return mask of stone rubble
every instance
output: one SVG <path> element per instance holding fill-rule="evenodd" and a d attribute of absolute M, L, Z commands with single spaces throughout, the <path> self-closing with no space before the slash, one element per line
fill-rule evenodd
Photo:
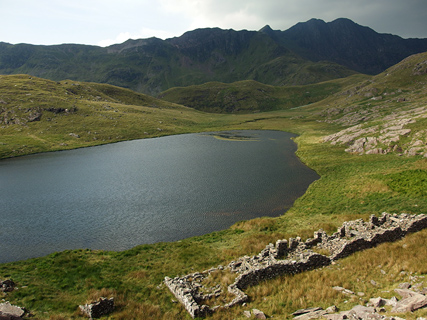
<path fill-rule="evenodd" d="M 164 282 L 169 289 L 188 312 L 192 318 L 203 317 L 220 309 L 226 309 L 248 301 L 248 296 L 243 292 L 247 287 L 255 285 L 264 280 L 288 274 L 294 274 L 326 266 L 337 260 L 348 256 L 355 252 L 374 247 L 381 243 L 395 241 L 402 238 L 407 234 L 419 231 L 427 227 L 427 215 L 393 214 L 383 213 L 381 217 L 371 216 L 369 221 L 365 222 L 361 219 L 353 221 L 344 222 L 337 232 L 329 236 L 322 230 L 315 232 L 314 237 L 303 242 L 299 237 L 286 240 L 278 240 L 275 245 L 271 243 L 256 256 L 244 256 L 235 261 L 230 262 L 226 267 L 220 267 L 175 278 L 165 277 Z M 236 297 L 228 304 L 210 307 L 202 302 L 214 297 L 219 297 L 223 293 L 219 284 L 211 289 L 203 287 L 202 280 L 216 270 L 226 270 L 237 275 L 234 282 L 226 290 Z M 322 255 L 312 250 L 329 252 L 329 255 Z M 421 299 L 415 303 L 422 304 Z M 354 294 L 351 290 L 348 294 Z M 202 293 L 208 291 L 211 293 Z"/>
<path fill-rule="evenodd" d="M 89 317 L 90 319 L 97 318 L 112 313 L 114 310 L 114 298 L 109 299 L 101 297 L 99 301 L 93 302 L 90 304 L 80 305 L 79 307 L 82 313 Z"/>

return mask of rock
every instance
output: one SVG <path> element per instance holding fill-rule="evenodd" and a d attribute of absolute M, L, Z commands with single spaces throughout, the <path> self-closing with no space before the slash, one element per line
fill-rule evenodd
<path fill-rule="evenodd" d="M 336 286 L 332 288 L 335 290 L 341 292 L 344 294 L 353 295 L 354 293 L 354 292 L 348 289 L 342 288 L 344 287 Z"/>
<path fill-rule="evenodd" d="M 23 318 L 21 317 L 12 316 L 10 315 L 6 315 L 0 314 L 0 320 L 23 320 Z"/>
<path fill-rule="evenodd" d="M 77 134 L 73 133 L 69 133 L 69 137 L 70 136 L 77 138 L 79 138 L 81 137 Z"/>
<path fill-rule="evenodd" d="M 404 282 L 406 283 L 400 283 L 398 286 L 398 288 L 403 289 L 409 289 L 411 286 L 412 285 L 408 282 Z"/>
<path fill-rule="evenodd" d="M 15 286 L 15 283 L 10 279 L 9 279 L 2 281 L 0 279 L 0 291 L 6 292 L 10 292 L 14 290 Z"/>
<path fill-rule="evenodd" d="M 394 291 L 398 294 L 404 299 L 411 297 L 415 295 L 420 294 L 418 293 L 408 289 L 395 289 Z"/>
<path fill-rule="evenodd" d="M 382 297 L 377 297 L 379 298 L 373 298 L 369 300 L 368 306 L 376 308 L 381 307 L 385 305 L 386 305 L 386 300 L 381 298 Z"/>
<path fill-rule="evenodd" d="M 256 319 L 267 319 L 265 314 L 261 311 L 257 309 L 252 309 L 252 312 Z"/>
<path fill-rule="evenodd" d="M 94 302 L 90 304 L 80 305 L 79 307 L 82 312 L 90 318 L 98 318 L 104 315 L 110 314 L 114 309 L 114 298 L 109 299 L 101 297 L 98 302 Z"/>
<path fill-rule="evenodd" d="M 42 116 L 42 113 L 41 112 L 37 112 L 35 113 L 34 113 L 28 116 L 28 121 L 31 122 L 40 121 Z"/>
<path fill-rule="evenodd" d="M 323 317 L 329 320 L 343 320 L 344 318 L 344 316 L 340 314 L 328 314 Z"/>
<path fill-rule="evenodd" d="M 303 314 L 300 315 L 293 318 L 295 320 L 303 320 L 318 319 L 322 317 L 327 314 L 325 310 L 320 309 L 320 310 L 315 311 Z"/>
<path fill-rule="evenodd" d="M 18 317 L 22 317 L 25 313 L 25 311 L 23 308 L 9 304 L 11 303 L 7 301 L 4 303 L 0 303 L 0 314 L 8 316 Z"/>
<path fill-rule="evenodd" d="M 293 313 L 291 314 L 294 316 L 298 316 L 304 314 L 313 312 L 318 311 L 323 309 L 319 307 L 316 307 L 312 308 L 300 309 L 296 311 Z"/>
<path fill-rule="evenodd" d="M 347 319 L 362 319 L 366 320 L 371 319 L 381 319 L 381 315 L 380 315 L 375 312 L 375 308 L 371 307 L 367 307 L 360 305 L 358 305 L 354 307 L 349 311 L 343 314 L 347 315 Z"/>
<path fill-rule="evenodd" d="M 242 312 L 244 313 L 242 314 L 248 318 L 251 318 L 251 312 L 246 310 L 247 311 Z"/>
<path fill-rule="evenodd" d="M 327 314 L 330 314 L 338 312 L 338 307 L 337 307 L 334 305 L 329 307 L 325 310 Z"/>
<path fill-rule="evenodd" d="M 393 297 L 389 299 L 385 299 L 386 301 L 386 306 L 390 306 L 394 307 L 397 303 L 398 301 L 396 297 Z"/>
<path fill-rule="evenodd" d="M 400 313 L 411 312 L 412 312 L 421 308 L 427 305 L 427 297 L 421 294 L 416 294 L 412 296 L 410 296 L 397 302 L 396 306 L 393 307 L 392 312 Z"/>

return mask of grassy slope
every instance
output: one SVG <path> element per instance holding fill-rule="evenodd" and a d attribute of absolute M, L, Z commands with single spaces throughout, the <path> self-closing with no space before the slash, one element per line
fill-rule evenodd
<path fill-rule="evenodd" d="M 0 76 L 0 128 L 1 132 L 0 151 L 0 158 L 17 156 L 25 154 L 75 148 L 125 140 L 149 137 L 153 137 L 197 131 L 213 130 L 233 121 L 232 116 L 212 116 L 187 108 L 124 89 L 108 85 L 101 85 L 93 83 L 81 83 L 74 81 L 55 82 L 24 75 Z M 36 115 L 41 115 L 39 121 L 28 121 Z"/>
<path fill-rule="evenodd" d="M 173 105 L 168 109 L 155 109 L 167 124 L 187 120 L 186 126 L 172 126 L 177 131 L 161 132 L 166 134 L 215 128 L 268 129 L 292 131 L 301 135 L 297 138 L 299 157 L 322 176 L 313 184 L 286 214 L 278 218 L 262 218 L 241 222 L 226 230 L 173 243 L 162 243 L 140 246 L 124 252 L 102 252 L 86 250 L 76 250 L 53 254 L 43 258 L 0 265 L 0 278 L 12 277 L 22 289 L 8 295 L 7 299 L 14 303 L 27 307 L 40 319 L 79 319 L 76 306 L 101 295 L 114 295 L 119 308 L 109 319 L 188 319 L 189 317 L 180 305 L 172 302 L 172 296 L 161 283 L 163 277 L 199 271 L 221 264 L 225 264 L 242 255 L 258 253 L 267 243 L 292 236 L 312 237 L 313 231 L 322 228 L 330 233 L 345 220 L 363 218 L 386 211 L 392 213 L 427 213 L 427 199 L 416 190 L 427 187 L 425 181 L 404 173 L 416 168 L 425 173 L 427 169 L 427 160 L 421 157 L 400 157 L 395 154 L 358 156 L 343 152 L 345 147 L 320 142 L 324 136 L 343 129 L 340 124 L 323 122 L 327 118 L 321 111 L 335 105 L 359 106 L 368 103 L 364 94 L 353 94 L 364 87 L 363 83 L 356 86 L 350 85 L 340 94 L 312 105 L 296 109 L 247 115 L 208 115 Z M 213 315 L 211 319 L 244 319 L 243 310 L 258 308 L 277 319 L 292 318 L 289 314 L 299 308 L 335 305 L 345 310 L 376 296 L 390 297 L 398 283 L 410 280 L 410 276 L 426 274 L 427 256 L 427 231 L 423 231 L 392 244 L 387 244 L 354 255 L 324 269 L 266 282 L 247 290 L 250 300 L 247 307 L 238 307 Z M 417 107 L 425 102 L 425 86 L 427 73 L 415 78 L 408 73 L 396 80 L 386 76 L 389 71 L 373 78 L 378 90 L 386 90 L 392 82 L 411 98 L 404 108 Z M 27 127 L 14 125 L 1 129 L 12 137 L 12 133 L 23 137 L 34 131 L 32 126 L 49 125 L 42 121 L 29 123 Z M 109 102 L 120 114 L 133 109 L 137 118 L 140 110 L 153 111 L 153 107 L 130 106 Z M 347 297 L 331 289 L 336 285 L 348 288 L 355 292 L 365 292 L 364 296 Z M 49 134 L 50 148 L 60 148 L 54 142 L 67 137 L 69 130 L 83 135 L 84 131 L 77 132 L 81 125 L 67 129 L 56 140 Z M 404 187 L 395 189 L 389 179 L 399 181 L 403 176 L 416 184 Z M 427 60 L 427 55 L 414 57 L 401 71 L 412 70 L 417 63 Z M 392 111 L 398 102 L 368 101 L 372 104 L 382 104 Z M 78 115 L 81 110 L 91 110 L 80 99 L 77 113 L 72 115 L 61 115 L 65 118 Z M 426 309 L 405 316 L 408 320 L 427 315 Z M 96 114 L 113 115 L 98 107 L 91 117 L 82 117 L 77 119 L 96 118 Z M 96 123 L 106 130 L 101 124 L 113 121 L 104 118 Z M 144 127 L 128 138 L 143 135 Z M 379 284 L 373 287 L 369 280 L 374 280 Z M 20 81 L 29 81 L 23 77 Z M 1 94 L 0 99 L 7 100 Z"/>
<path fill-rule="evenodd" d="M 360 75 L 355 75 L 348 78 L 333 80 L 310 85 L 298 86 L 273 86 L 267 85 L 251 80 L 235 82 L 230 84 L 217 82 L 211 82 L 200 85 L 173 88 L 161 93 L 158 97 L 164 100 L 176 103 L 199 110 L 207 112 L 220 113 L 239 113 L 262 112 L 287 109 L 308 104 L 322 100 L 334 93 L 339 92 L 347 83 L 358 81 L 355 79 L 368 79 L 368 76 Z"/>

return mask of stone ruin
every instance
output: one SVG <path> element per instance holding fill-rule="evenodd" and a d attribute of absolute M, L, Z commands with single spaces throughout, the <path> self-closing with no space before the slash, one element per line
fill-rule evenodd
<path fill-rule="evenodd" d="M 264 280 L 288 274 L 294 274 L 326 266 L 337 260 L 348 256 L 355 252 L 374 247 L 385 242 L 392 242 L 402 238 L 407 234 L 419 231 L 427 227 L 427 215 L 392 214 L 384 213 L 379 217 L 372 215 L 367 223 L 363 220 L 347 221 L 333 234 L 329 236 L 322 230 L 314 232 L 314 238 L 307 239 L 304 243 L 299 237 L 286 240 L 278 240 L 275 245 L 271 243 L 257 255 L 251 257 L 243 256 L 224 267 L 220 266 L 201 272 L 193 273 L 185 276 L 172 278 L 166 277 L 164 281 L 168 288 L 189 313 L 192 318 L 203 317 L 220 309 L 226 309 L 242 303 L 248 300 L 248 296 L 242 291 L 247 287 L 255 285 Z M 235 281 L 227 287 L 228 293 L 235 297 L 232 301 L 226 304 L 211 307 L 203 303 L 212 298 L 225 295 L 219 284 L 211 288 L 206 288 L 201 282 L 212 273 L 219 270 L 225 270 L 236 275 Z M 322 254 L 316 252 L 327 252 L 327 254 Z"/>
<path fill-rule="evenodd" d="M 81 312 L 87 316 L 91 319 L 95 318 L 99 318 L 104 315 L 111 314 L 114 310 L 114 298 L 109 299 L 101 297 L 98 301 L 93 302 L 89 304 L 81 305 L 79 307 Z"/>

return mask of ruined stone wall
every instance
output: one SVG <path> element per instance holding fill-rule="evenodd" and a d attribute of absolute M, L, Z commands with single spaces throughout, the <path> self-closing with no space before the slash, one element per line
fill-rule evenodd
<path fill-rule="evenodd" d="M 244 256 L 235 261 L 230 262 L 226 267 L 213 268 L 204 272 L 191 274 L 183 277 L 165 278 L 165 283 L 170 290 L 193 318 L 202 317 L 221 308 L 228 308 L 247 301 L 248 297 L 243 291 L 248 287 L 255 285 L 262 281 L 284 275 L 294 274 L 326 266 L 334 261 L 350 255 L 355 252 L 374 247 L 381 243 L 396 241 L 409 233 L 419 231 L 427 227 L 427 215 L 410 215 L 406 214 L 394 215 L 383 213 L 381 217 L 371 216 L 369 221 L 365 223 L 362 219 L 346 222 L 333 234 L 329 236 L 322 230 L 316 231 L 313 238 L 302 242 L 299 237 L 286 240 L 278 240 L 275 245 L 270 244 L 257 255 L 252 257 Z M 237 274 L 235 281 L 226 289 L 236 297 L 231 302 L 221 306 L 210 307 L 201 303 L 214 296 L 220 296 L 222 292 L 217 286 L 214 292 L 210 294 L 200 294 L 201 280 L 212 272 L 219 269 L 225 269 Z M 328 251 L 329 255 L 324 255 L 314 252 L 313 248 L 321 249 Z"/>

